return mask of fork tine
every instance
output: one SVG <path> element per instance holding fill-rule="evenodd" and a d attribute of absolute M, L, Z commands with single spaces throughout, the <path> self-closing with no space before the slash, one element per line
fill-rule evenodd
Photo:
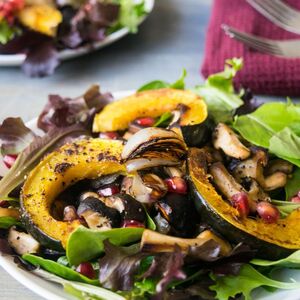
<path fill-rule="evenodd" d="M 280 0 L 246 0 L 250 5 L 267 18 L 280 27 L 284 28 L 286 30 L 296 33 L 300 34 L 300 12 L 294 9 Z"/>
<path fill-rule="evenodd" d="M 257 50 L 263 52 L 271 54 L 280 55 L 282 54 L 280 50 L 276 45 L 265 39 L 259 38 L 252 35 L 241 32 L 231 27 L 226 25 L 222 25 L 223 30 L 231 37 L 232 37 L 242 42 L 248 46 Z"/>
<path fill-rule="evenodd" d="M 284 13 L 286 13 L 292 16 L 299 17 L 300 12 L 299 12 L 295 9 L 284 3 L 283 1 L 279 0 L 265 0 L 265 2 L 268 2 L 271 7 L 271 4 L 274 9 L 277 8 L 279 12 Z"/>
<path fill-rule="evenodd" d="M 271 17 L 278 20 L 286 25 L 290 24 L 289 23 L 289 19 L 288 14 L 285 10 L 280 10 L 276 5 L 274 0 L 269 1 L 267 0 L 248 0 L 246 1 L 264 15 L 267 14 Z"/>

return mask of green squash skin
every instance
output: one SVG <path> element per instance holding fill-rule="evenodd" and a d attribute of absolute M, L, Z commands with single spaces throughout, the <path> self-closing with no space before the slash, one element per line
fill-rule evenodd
<path fill-rule="evenodd" d="M 22 209 L 21 220 L 22 223 L 26 229 L 33 237 L 35 239 L 43 246 L 50 249 L 65 252 L 65 250 L 62 245 L 60 241 L 53 238 L 47 235 L 36 226 L 29 215 Z"/>
<path fill-rule="evenodd" d="M 214 123 L 212 119 L 208 116 L 203 122 L 199 124 L 191 125 L 181 126 L 181 131 L 184 138 L 184 140 L 188 147 L 201 147 L 205 145 L 211 137 L 213 126 L 214 128 Z"/>
<path fill-rule="evenodd" d="M 193 183 L 190 181 L 190 190 L 192 193 L 196 208 L 201 217 L 201 221 L 206 224 L 210 225 L 216 232 L 221 234 L 225 238 L 229 241 L 235 244 L 241 243 L 241 242 L 247 245 L 252 249 L 258 252 L 254 255 L 258 258 L 275 260 L 283 258 L 293 253 L 297 249 L 289 249 L 264 241 L 237 228 L 225 220 L 213 210 L 213 209 L 197 190 Z"/>

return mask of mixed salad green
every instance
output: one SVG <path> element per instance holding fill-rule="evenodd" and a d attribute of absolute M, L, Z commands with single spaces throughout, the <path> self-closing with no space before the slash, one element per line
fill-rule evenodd
<path fill-rule="evenodd" d="M 190 247 L 185 253 L 176 245 L 173 252 L 144 252 L 140 250 L 139 241 L 145 230 L 156 230 L 157 223 L 148 213 L 145 227 L 114 228 L 106 231 L 101 231 L 81 226 L 72 232 L 68 239 L 65 252 L 48 249 L 40 255 L 25 253 L 17 261 L 23 267 L 48 280 L 62 284 L 66 292 L 80 299 L 216 299 L 225 300 L 242 296 L 246 299 L 251 299 L 251 291 L 263 286 L 269 293 L 279 289 L 300 289 L 300 283 L 290 279 L 281 282 L 275 274 L 282 269 L 300 269 L 300 249 L 284 259 L 271 261 L 255 258 L 255 251 L 242 244 L 237 245 L 224 256 L 219 243 L 212 240 L 200 245 Z M 291 212 L 300 207 L 300 198 L 297 194 L 300 188 L 300 106 L 289 99 L 285 102 L 271 102 L 260 104 L 244 90 L 236 94 L 233 84 L 233 78 L 242 67 L 242 59 L 233 59 L 226 62 L 225 71 L 210 76 L 204 84 L 197 86 L 192 90 L 204 98 L 211 118 L 216 122 L 226 123 L 250 143 L 268 150 L 270 154 L 294 164 L 294 170 L 284 187 L 285 199 L 277 200 L 272 198 L 272 203 L 280 212 L 282 217 L 287 217 Z M 25 126 L 20 118 L 7 118 L 0 127 L 1 151 L 10 170 L 0 182 L 0 209 L 9 207 L 17 210 L 19 206 L 19 188 L 29 171 L 33 169 L 46 154 L 66 143 L 83 136 L 87 137 L 92 135 L 90 128 L 94 115 L 113 99 L 111 94 L 100 93 L 98 87 L 94 86 L 81 97 L 74 99 L 64 98 L 57 95 L 50 95 L 48 103 L 39 117 L 38 126 L 46 133 L 42 136 L 38 136 Z M 0 248 L 2 254 L 16 255 L 6 241 L 7 229 L 14 227 L 27 230 L 17 217 L 7 216 L 0 216 L 0 227 L 5 237 L 1 239 Z M 185 89 L 186 70 L 174 84 L 158 80 L 142 86 L 139 91 L 164 88 Z M 170 122 L 172 115 L 166 112 L 155 120 L 154 126 L 163 127 Z M 197 224 L 201 227 L 207 228 L 206 224 Z"/>

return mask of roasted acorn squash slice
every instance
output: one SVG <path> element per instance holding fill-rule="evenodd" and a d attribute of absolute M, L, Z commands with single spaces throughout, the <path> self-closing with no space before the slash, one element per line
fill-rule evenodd
<path fill-rule="evenodd" d="M 205 102 L 197 95 L 190 91 L 179 90 L 166 88 L 166 89 L 151 90 L 142 92 L 138 92 L 130 96 L 114 102 L 108 105 L 99 113 L 95 117 L 93 125 L 93 132 L 101 132 L 118 131 L 127 129 L 130 123 L 138 118 L 145 117 L 151 117 L 155 118 L 160 116 L 166 112 L 171 112 L 175 110 L 179 104 L 185 104 L 189 109 L 182 115 L 180 124 L 185 141 L 187 145 L 192 146 L 202 144 L 205 139 L 209 136 L 208 132 L 210 123 L 207 117 L 207 108 Z"/>
<path fill-rule="evenodd" d="M 78 220 L 67 222 L 59 221 L 53 218 L 50 213 L 51 206 L 56 197 L 67 187 L 72 184 L 83 179 L 94 178 L 107 174 L 125 171 L 125 167 L 119 162 L 123 144 L 119 141 L 115 141 L 96 139 L 83 140 L 70 144 L 65 145 L 58 150 L 51 153 L 42 160 L 30 173 L 23 186 L 21 199 L 22 219 L 32 236 L 45 246 L 54 249 L 60 249 L 65 246 L 69 234 L 81 224 Z"/>
<path fill-rule="evenodd" d="M 191 191 L 193 192 L 196 206 L 204 223 L 208 224 L 230 241 L 236 243 L 242 242 L 248 245 L 253 249 L 257 250 L 257 256 L 262 258 L 273 259 L 284 257 L 299 249 L 300 249 L 300 210 L 295 210 L 287 218 L 279 219 L 277 223 L 267 224 L 260 218 L 240 218 L 236 209 L 229 203 L 224 200 L 217 192 L 209 180 L 209 176 L 206 172 L 206 162 L 205 155 L 202 150 L 194 148 L 190 148 L 188 158 L 188 165 L 191 184 Z"/>

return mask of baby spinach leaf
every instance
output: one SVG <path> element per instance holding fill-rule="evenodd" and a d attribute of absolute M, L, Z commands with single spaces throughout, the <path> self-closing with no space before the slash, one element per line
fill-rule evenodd
<path fill-rule="evenodd" d="M 242 293 L 246 300 L 251 300 L 251 293 L 254 289 L 262 286 L 271 287 L 282 289 L 293 289 L 300 288 L 300 283 L 296 282 L 283 282 L 271 279 L 265 276 L 259 272 L 249 264 L 245 264 L 241 269 L 239 275 L 235 276 L 230 275 L 228 276 L 217 276 L 211 273 L 211 279 L 215 280 L 215 284 L 209 288 L 216 292 L 216 299 L 223 300 L 227 300 L 231 297 L 233 297 L 238 294 Z"/>
<path fill-rule="evenodd" d="M 99 280 L 97 279 L 91 279 L 79 273 L 74 270 L 59 263 L 55 262 L 51 260 L 45 259 L 41 257 L 30 254 L 24 254 L 22 257 L 24 260 L 32 264 L 37 267 L 39 266 L 40 267 L 51 273 L 59 276 L 65 279 L 87 283 L 93 285 L 99 285 Z"/>
<path fill-rule="evenodd" d="M 292 162 L 299 167 L 300 167 L 300 137 L 295 134 L 289 127 L 285 127 L 285 128 L 274 135 L 271 138 L 269 142 L 269 150 L 277 156 L 284 159 L 288 160 L 292 159 Z"/>
<path fill-rule="evenodd" d="M 272 266 L 284 267 L 291 268 L 300 268 L 300 250 L 298 250 L 287 257 L 276 261 L 272 261 L 260 259 L 253 259 L 249 262 L 254 265 L 267 267 Z"/>
<path fill-rule="evenodd" d="M 266 103 L 261 106 L 253 113 L 236 117 L 233 126 L 246 140 L 258 146 L 261 146 L 267 148 L 269 147 L 269 142 L 272 136 L 284 129 L 284 128 L 296 123 L 300 118 L 300 106 L 295 105 L 291 103 L 273 102 L 269 102 L 271 103 Z"/>
<path fill-rule="evenodd" d="M 141 237 L 144 230 L 143 228 L 117 228 L 105 231 L 93 230 L 87 228 L 83 226 L 80 226 L 71 234 L 69 238 L 67 243 L 66 252 L 68 260 L 71 265 L 77 265 L 85 261 L 89 261 L 100 256 L 100 254 L 104 252 L 104 248 L 103 241 L 107 238 L 113 244 L 119 246 L 129 244 L 138 241 Z"/>
<path fill-rule="evenodd" d="M 293 196 L 295 196 L 300 189 L 300 168 L 296 168 L 292 175 L 292 178 L 289 178 L 286 185 L 285 186 L 286 200 L 290 200 Z"/>
<path fill-rule="evenodd" d="M 21 225 L 21 223 L 15 218 L 13 217 L 3 216 L 1 217 L 0 218 L 0 228 L 3 229 L 7 229 L 14 225 L 22 226 Z"/>
<path fill-rule="evenodd" d="M 14 26 L 12 26 L 3 18 L 1 18 L 0 23 L 0 44 L 4 45 L 14 38 L 15 36 L 20 34 L 21 33 L 21 29 Z"/>
<path fill-rule="evenodd" d="M 152 81 L 144 85 L 138 89 L 138 92 L 149 90 L 161 89 L 162 88 L 166 88 L 183 89 L 181 90 L 185 89 L 185 80 L 187 73 L 185 69 L 184 69 L 180 78 L 173 83 L 169 83 L 165 81 L 159 80 Z"/>
<path fill-rule="evenodd" d="M 243 102 L 240 96 L 242 96 L 235 93 L 233 85 L 233 79 L 238 71 L 242 68 L 243 64 L 242 59 L 234 58 L 230 60 L 226 60 L 226 63 L 224 71 L 219 73 L 213 74 L 209 76 L 203 85 L 197 85 L 193 91 L 203 97 L 208 107 L 209 112 L 216 122 L 226 121 L 232 118 L 234 110 L 243 105 Z"/>

